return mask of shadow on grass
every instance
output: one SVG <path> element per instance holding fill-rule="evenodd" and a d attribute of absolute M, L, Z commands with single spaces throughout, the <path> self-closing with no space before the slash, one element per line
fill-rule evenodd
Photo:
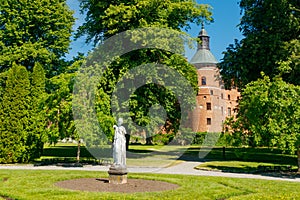
<path fill-rule="evenodd" d="M 76 157 L 77 155 L 77 146 L 53 146 L 46 148 L 43 151 L 43 152 L 42 156 L 53 157 Z M 89 158 L 93 158 L 93 157 L 89 151 L 83 146 L 80 149 L 80 156 L 83 157 Z"/>
<path fill-rule="evenodd" d="M 223 166 L 219 166 L 207 165 L 207 167 L 216 169 L 223 172 L 241 173 L 257 173 L 257 169 L 256 167 L 252 167 L 246 166 L 242 168 L 236 167 Z"/>
<path fill-rule="evenodd" d="M 83 146 L 80 147 L 80 159 L 78 163 L 77 159 L 77 155 L 78 147 L 74 145 L 59 145 L 57 146 L 51 146 L 44 148 L 43 153 L 41 158 L 34 161 L 34 165 L 37 166 L 54 165 L 64 167 L 83 167 L 83 165 L 91 164 L 94 165 L 106 165 L 111 163 L 110 160 L 106 159 L 96 159 L 92 154 L 93 149 L 91 150 L 90 151 Z"/>
<path fill-rule="evenodd" d="M 272 165 L 284 165 L 297 166 L 297 160 L 295 155 L 282 154 L 281 150 L 273 150 L 266 148 L 226 148 L 224 156 L 223 147 L 216 147 L 212 149 L 208 148 L 202 148 L 201 151 L 207 154 L 205 158 L 199 158 L 200 147 L 194 146 L 190 147 L 185 152 L 181 151 L 181 146 L 171 146 L 170 150 L 162 152 L 154 146 L 150 145 L 134 145 L 134 148 L 129 145 L 129 151 L 127 151 L 127 158 L 136 159 L 141 159 L 154 156 L 158 158 L 173 160 L 175 159 L 183 161 L 238 161 L 262 163 L 266 163 Z M 77 148 L 76 144 L 72 146 L 68 145 L 61 145 L 59 146 L 53 146 L 44 149 L 42 160 L 45 164 L 70 163 L 76 163 Z M 110 146 L 101 150 L 97 149 L 87 149 L 82 145 L 80 156 L 81 158 L 80 163 L 84 164 L 105 165 L 111 164 L 112 158 L 112 150 Z M 220 166 L 210 166 L 215 168 L 218 170 L 226 172 L 242 172 L 251 173 L 257 171 L 257 167 L 250 167 Z M 97 159 L 92 155 L 96 155 Z"/>
<path fill-rule="evenodd" d="M 181 150 L 175 148 L 167 152 L 163 152 L 157 151 L 149 146 L 148 145 L 146 149 L 144 145 L 142 148 L 129 149 L 127 152 L 129 158 L 142 158 L 152 156 L 153 154 L 157 155 L 161 155 L 180 156 L 178 160 L 189 161 L 238 161 L 257 162 L 261 162 L 274 164 L 289 165 L 297 165 L 297 160 L 295 155 L 282 154 L 281 150 L 273 150 L 265 148 L 225 148 L 225 157 L 223 156 L 223 147 L 216 147 L 212 149 L 209 149 L 205 158 L 199 158 L 200 147 L 192 147 L 188 148 L 185 152 L 179 151 Z M 52 146 L 44 149 L 42 156 L 46 157 L 65 158 L 73 157 L 76 158 L 77 154 L 77 146 Z M 88 159 L 95 159 L 93 155 L 95 155 L 99 158 L 103 157 L 104 158 L 111 157 L 112 153 L 110 148 L 102 149 L 103 150 L 95 149 L 86 149 L 83 145 L 80 150 L 80 157 Z M 201 151 L 206 152 L 205 148 L 202 148 Z"/>
<path fill-rule="evenodd" d="M 266 148 L 225 148 L 225 157 L 223 151 L 223 147 L 216 147 L 207 152 L 207 156 L 201 160 L 204 161 L 236 161 L 257 162 L 268 163 L 272 164 L 283 165 L 292 165 L 297 166 L 297 160 L 296 155 L 283 154 L 280 150 L 273 150 Z M 185 153 L 185 154 L 181 156 L 180 160 L 191 161 L 199 161 L 200 158 L 198 157 L 200 149 L 199 147 L 190 147 Z M 205 151 L 205 149 L 201 151 Z"/>
<path fill-rule="evenodd" d="M 281 150 L 276 149 L 274 150 L 266 148 L 225 148 L 225 156 L 223 151 L 223 147 L 215 147 L 209 152 L 207 152 L 207 156 L 201 160 L 205 162 L 205 163 L 202 169 L 201 165 L 198 169 L 207 170 L 215 170 L 223 172 L 238 173 L 244 173 L 259 174 L 263 176 L 269 176 L 283 178 L 290 178 L 292 179 L 300 177 L 297 173 L 297 155 L 283 154 Z M 196 161 L 200 148 L 198 147 L 191 147 L 180 159 L 187 161 L 192 161 L 194 157 Z M 226 166 L 219 164 L 219 160 L 221 163 L 228 162 Z M 210 162 L 215 163 L 210 165 Z M 254 164 L 255 166 L 250 166 Z"/>
<path fill-rule="evenodd" d="M 138 149 L 129 149 L 128 152 L 131 153 L 139 153 L 144 154 L 148 153 L 148 154 L 153 152 L 153 150 Z"/>

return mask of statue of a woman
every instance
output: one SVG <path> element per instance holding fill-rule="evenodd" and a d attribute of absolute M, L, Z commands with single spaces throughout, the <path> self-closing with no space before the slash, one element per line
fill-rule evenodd
<path fill-rule="evenodd" d="M 115 167 L 126 168 L 126 140 L 125 136 L 126 132 L 125 128 L 122 126 L 123 120 L 124 119 L 120 118 L 118 119 L 118 123 L 117 127 L 115 124 L 113 127 L 115 130 L 113 148 L 113 153 L 114 165 Z"/>

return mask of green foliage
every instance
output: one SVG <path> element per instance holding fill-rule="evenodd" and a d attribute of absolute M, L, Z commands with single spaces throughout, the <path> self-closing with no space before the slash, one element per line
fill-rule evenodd
<path fill-rule="evenodd" d="M 233 135 L 236 138 L 242 136 L 253 146 L 261 145 L 265 146 L 276 147 L 288 152 L 293 153 L 300 148 L 300 104 L 298 100 L 300 97 L 300 87 L 285 82 L 280 78 L 275 78 L 271 81 L 268 76 L 263 76 L 263 78 L 248 84 L 242 93 L 242 99 L 240 102 L 240 109 L 237 120 L 231 122 L 231 126 L 234 132 Z"/>
<path fill-rule="evenodd" d="M 201 145 L 203 142 L 207 133 L 208 132 L 196 132 L 194 137 L 192 141 L 193 141 L 193 144 L 197 144 Z"/>
<path fill-rule="evenodd" d="M 179 145 L 192 145 L 213 146 L 225 146 L 229 144 L 225 137 L 225 133 L 223 136 L 219 133 L 215 132 L 197 132 L 195 133 L 190 130 L 184 130 L 183 132 L 179 132 L 175 135 L 176 134 L 159 133 L 153 136 L 153 143 L 155 144 L 164 145 L 169 144 L 172 140 L 172 144 Z"/>
<path fill-rule="evenodd" d="M 1 162 L 25 162 L 41 155 L 44 143 L 47 139 L 47 135 L 54 141 L 55 135 L 62 134 L 58 137 L 69 135 L 75 131 L 71 128 L 73 123 L 71 112 L 70 96 L 72 91 L 66 89 L 72 87 L 71 79 L 74 72 L 66 71 L 66 66 L 71 65 L 62 59 L 68 51 L 72 29 L 74 21 L 73 14 L 66 5 L 65 0 L 42 0 L 38 1 L 24 0 L 2 0 L 0 4 L 0 86 L 1 122 L 1 151 Z M 58 128 L 54 131 L 53 124 Z M 58 116 L 54 117 L 55 111 Z"/>
<path fill-rule="evenodd" d="M 104 133 L 105 134 L 109 141 L 113 141 L 113 132 L 114 134 L 113 125 L 117 124 L 116 123 L 115 120 L 111 115 L 110 110 L 111 112 L 110 96 L 101 89 L 100 88 L 97 92 L 95 102 L 95 106 L 97 114 L 97 118 L 100 124 L 101 129 Z"/>
<path fill-rule="evenodd" d="M 47 76 L 53 76 L 59 71 L 62 64 L 60 60 L 68 51 L 72 27 L 74 21 L 73 14 L 66 5 L 65 0 L 2 0 L 0 3 L 0 52 L 1 56 L 0 61 L 1 71 L 8 69 L 14 62 L 25 67 L 31 71 L 37 61 L 42 65 L 46 72 Z"/>
<path fill-rule="evenodd" d="M 192 144 L 194 144 L 206 146 L 225 146 L 227 145 L 227 141 L 226 139 L 221 133 L 217 132 L 197 132 L 193 134 L 193 137 Z"/>
<path fill-rule="evenodd" d="M 240 5 L 243 15 L 239 27 L 245 38 L 240 41 L 235 40 L 235 44 L 231 44 L 224 53 L 224 57 L 219 66 L 221 70 L 222 78 L 225 82 L 227 87 L 231 87 L 233 83 L 242 88 L 248 83 L 256 80 L 260 77 L 260 73 L 263 72 L 268 76 L 272 78 L 282 73 L 282 70 L 280 62 L 285 61 L 290 61 L 289 69 L 284 69 L 283 77 L 286 82 L 292 83 L 298 85 L 300 84 L 299 77 L 300 72 L 299 61 L 300 50 L 299 46 L 300 26 L 300 5 L 298 0 L 267 0 L 263 1 L 259 0 L 241 0 Z"/>
<path fill-rule="evenodd" d="M 45 140 L 44 128 L 45 126 L 45 116 L 43 110 L 42 104 L 45 91 L 44 92 L 45 76 L 42 67 L 38 65 L 34 67 L 33 72 L 31 75 L 27 72 L 26 67 L 15 65 L 5 74 L 7 75 L 0 105 L 1 124 L 0 125 L 1 139 L 0 150 L 1 148 L 0 159 L 1 163 L 21 162 L 25 162 L 39 156 Z"/>
<path fill-rule="evenodd" d="M 76 125 L 76 131 L 79 137 L 83 139 L 86 147 L 98 147 L 107 142 L 107 137 L 104 131 L 109 131 L 108 137 L 112 135 L 112 125 L 110 122 L 111 117 L 107 118 L 107 113 L 110 113 L 110 102 L 111 101 L 107 100 L 108 96 L 100 90 L 96 90 L 96 85 L 95 85 L 97 78 L 94 76 L 97 72 L 97 66 L 86 66 L 88 61 L 83 61 L 80 69 L 76 75 L 75 83 L 73 90 L 72 102 L 72 106 L 74 121 Z M 99 124 L 99 121 L 103 123 Z M 108 122 L 110 124 L 105 124 Z"/>
<path fill-rule="evenodd" d="M 118 58 L 114 58 L 114 62 L 109 65 L 103 73 L 98 86 L 99 92 L 97 92 L 95 97 L 96 101 L 95 105 L 97 112 L 97 117 L 105 125 L 100 125 L 107 137 L 111 138 L 112 133 L 111 126 L 114 121 L 110 105 L 110 101 L 115 106 L 118 113 L 122 110 L 122 105 L 115 104 L 111 97 L 117 84 L 126 73 L 135 67 L 149 63 L 154 63 L 167 65 L 174 69 L 189 81 L 193 88 L 197 91 L 197 75 L 194 67 L 190 65 L 182 55 L 184 46 L 174 49 L 180 54 L 176 54 L 161 50 L 157 46 L 166 47 L 161 49 L 172 49 L 172 44 L 179 44 L 174 40 L 169 42 L 170 35 L 165 30 L 157 29 L 157 32 L 152 32 L 151 38 L 145 38 L 140 31 L 134 29 L 149 27 L 164 28 L 173 29 L 180 33 L 182 28 L 189 28 L 189 22 L 195 22 L 198 24 L 205 20 L 212 20 L 209 5 L 200 5 L 191 0 L 187 1 L 175 1 L 171 0 L 163 1 L 159 0 L 125 1 L 104 1 L 98 2 L 90 0 L 83 0 L 81 3 L 82 11 L 86 13 L 86 21 L 83 25 L 79 27 L 76 37 L 86 36 L 87 42 L 93 41 L 95 45 L 116 34 L 128 30 L 132 30 L 131 35 L 128 35 L 128 40 L 134 44 L 141 44 L 140 49 L 125 54 Z M 161 88 L 154 84 L 150 84 L 137 91 L 131 91 L 134 92 L 130 98 L 130 116 L 119 116 L 125 118 L 125 123 L 130 118 L 140 126 L 146 126 L 145 130 L 149 139 L 157 130 L 149 127 L 158 127 L 161 123 L 161 119 L 150 117 L 149 109 L 155 111 L 161 108 L 153 108 L 158 104 L 162 105 L 168 116 L 167 122 L 164 127 L 170 132 L 178 130 L 180 114 L 178 104 L 176 107 L 176 97 L 169 91 Z M 157 49 L 141 49 L 151 42 L 155 44 Z M 129 127 L 133 133 L 137 130 L 133 127 Z M 112 48 L 117 48 L 120 44 L 112 45 Z M 172 37 L 177 39 L 180 37 Z M 168 37 L 161 37 L 163 35 Z M 150 73 L 156 74 L 151 71 Z M 146 142 L 151 143 L 151 141 Z"/>
<path fill-rule="evenodd" d="M 240 42 L 236 41 L 234 45 L 230 45 L 224 55 L 223 62 L 218 66 L 221 70 L 222 77 L 228 88 L 234 84 L 241 88 L 245 88 L 242 93 L 239 115 L 237 120 L 228 120 L 227 123 L 234 132 L 231 139 L 232 144 L 244 144 L 253 146 L 262 145 L 276 147 L 294 153 L 299 147 L 299 104 L 297 100 L 299 98 L 300 70 L 299 59 L 300 53 L 300 5 L 298 0 L 267 0 L 263 1 L 255 0 L 243 0 L 239 3 L 243 14 L 240 25 L 240 29 L 245 37 Z M 263 79 L 259 79 L 261 73 L 263 73 Z"/>
<path fill-rule="evenodd" d="M 7 78 L 4 91 L 2 98 L 0 111 L 1 121 L 0 127 L 1 139 L 1 151 L 0 162 L 2 163 L 24 161 L 28 159 L 26 156 L 26 148 L 25 144 L 27 135 L 26 132 L 26 127 L 30 126 L 29 116 L 30 106 L 30 82 L 28 73 L 25 68 L 20 66 L 14 65 L 11 70 L 7 74 Z"/>
<path fill-rule="evenodd" d="M 62 139 L 67 137 L 71 137 L 75 139 L 79 139 L 75 127 L 73 118 L 72 107 L 72 101 L 73 97 L 72 95 L 74 82 L 76 74 L 75 71 L 80 67 L 84 60 L 79 59 L 69 66 L 65 71 L 65 72 L 57 76 L 52 77 L 49 81 L 48 86 L 49 93 L 47 97 L 46 102 L 47 121 L 47 125 L 48 141 L 51 143 L 57 143 L 59 139 Z"/>
<path fill-rule="evenodd" d="M 161 133 L 157 133 L 159 134 L 155 134 L 152 138 L 153 144 L 160 145 L 165 145 L 169 144 L 174 137 L 174 134 L 166 133 L 167 134 Z"/>
<path fill-rule="evenodd" d="M 156 132 L 155 128 L 159 128 L 159 126 L 163 126 L 167 132 L 177 132 L 180 126 L 179 121 L 181 117 L 181 110 L 178 100 L 173 92 L 165 87 L 161 86 L 175 74 L 167 74 L 163 75 L 158 71 L 155 70 L 149 66 L 149 72 L 140 72 L 153 75 L 151 80 L 148 80 L 149 83 L 139 88 L 135 91 L 131 91 L 132 93 L 129 104 L 130 108 L 130 116 L 123 117 L 125 118 L 131 117 L 132 121 L 141 126 L 147 126 L 146 129 L 147 137 L 151 137 Z M 159 50 L 147 49 L 142 49 L 127 54 L 123 56 L 115 62 L 112 63 L 111 69 L 107 69 L 100 81 L 99 88 L 103 88 L 108 95 L 111 95 L 121 77 L 126 80 L 126 82 L 134 81 L 135 76 L 131 78 L 132 74 L 127 75 L 126 72 L 131 69 L 147 63 L 154 63 L 158 62 L 176 70 L 180 75 L 187 79 L 195 91 L 197 91 L 197 75 L 194 67 L 188 64 L 183 56 Z M 162 107 L 166 113 L 166 118 L 162 121 L 161 117 L 155 117 L 155 115 L 151 115 L 151 111 L 155 113 L 159 111 Z M 186 104 L 190 105 L 190 109 L 192 107 L 193 97 L 191 96 Z M 161 85 L 151 83 L 156 80 L 160 80 L 161 81 Z M 179 87 L 187 83 L 181 83 L 179 79 L 176 83 Z M 120 110 L 118 112 L 122 111 L 122 105 L 119 105 Z M 135 131 L 135 127 L 130 127 L 131 130 Z M 162 75 L 165 79 L 161 80 L 161 79 Z M 176 94 L 180 96 L 185 94 Z M 136 73 L 140 73 L 137 69 Z M 182 91 L 183 93 L 188 91 Z"/>
<path fill-rule="evenodd" d="M 108 0 L 101 1 L 101 3 L 91 0 L 83 0 L 81 3 L 82 11 L 87 13 L 86 22 L 78 28 L 77 37 L 84 35 L 87 35 L 87 42 L 94 41 L 95 44 L 123 31 L 144 27 L 161 27 L 177 30 L 181 28 L 189 28 L 189 23 L 191 22 L 199 25 L 204 18 L 211 19 L 211 12 L 209 11 L 210 7 L 207 5 L 200 5 L 195 2 L 197 1 L 189 0 L 182 1 L 174 0 L 139 0 L 141 1 L 134 0 L 126 1 L 122 0 L 113 2 Z"/>
<path fill-rule="evenodd" d="M 254 146 L 249 139 L 248 135 L 243 133 L 238 127 L 239 126 L 233 118 L 229 118 L 225 120 L 224 125 L 231 128 L 231 130 L 234 130 L 234 135 L 232 132 L 226 131 L 221 133 L 221 137 L 223 141 L 223 146 L 233 146 L 237 147 L 246 146 L 250 144 L 251 144 Z"/>
<path fill-rule="evenodd" d="M 42 152 L 44 143 L 47 140 L 45 127 L 46 123 L 45 100 L 47 96 L 45 89 L 45 74 L 44 70 L 42 66 L 38 64 L 36 64 L 33 69 L 33 71 L 31 74 L 31 93 L 30 98 L 31 96 L 30 109 L 30 125 L 27 129 L 27 136 L 26 140 L 27 152 L 30 156 L 30 159 L 35 158 L 40 156 Z"/>

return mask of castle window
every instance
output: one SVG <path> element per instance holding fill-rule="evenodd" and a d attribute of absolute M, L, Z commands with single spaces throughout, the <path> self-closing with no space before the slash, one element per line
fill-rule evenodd
<path fill-rule="evenodd" d="M 228 116 L 231 116 L 231 109 L 232 108 L 228 107 Z"/>
<path fill-rule="evenodd" d="M 212 121 L 211 122 L 211 118 L 207 118 L 207 125 L 211 125 Z"/>
<path fill-rule="evenodd" d="M 201 83 L 202 85 L 206 85 L 206 77 L 204 75 L 201 79 Z"/>
<path fill-rule="evenodd" d="M 213 90 L 210 90 L 210 94 L 213 95 L 214 94 Z"/>
<path fill-rule="evenodd" d="M 224 97 L 223 93 L 221 93 L 221 99 L 225 98 Z"/>
<path fill-rule="evenodd" d="M 229 94 L 228 96 L 228 100 L 232 99 L 231 98 Z"/>
<path fill-rule="evenodd" d="M 211 103 L 206 103 L 206 106 L 207 110 L 211 110 L 212 108 L 211 107 Z"/>

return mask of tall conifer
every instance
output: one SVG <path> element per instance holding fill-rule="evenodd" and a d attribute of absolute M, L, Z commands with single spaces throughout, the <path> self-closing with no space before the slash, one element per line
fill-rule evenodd
<path fill-rule="evenodd" d="M 23 162 L 30 159 L 26 153 L 27 127 L 29 127 L 30 119 L 30 111 L 29 113 L 31 99 L 30 96 L 30 82 L 28 73 L 25 67 L 14 64 L 7 74 L 7 79 L 5 83 L 5 87 L 4 91 L 0 105 L 0 114 L 1 118 L 0 129 L 0 163 Z"/>
<path fill-rule="evenodd" d="M 30 112 L 30 123 L 27 131 L 28 137 L 27 135 L 26 145 L 28 155 L 30 155 L 30 158 L 39 157 L 42 151 L 44 142 L 46 141 L 46 134 L 45 130 L 46 122 L 46 114 L 44 109 L 45 105 L 45 99 L 46 95 L 45 90 L 45 75 L 43 67 L 37 63 L 34 67 L 31 76 L 31 102 L 29 110 Z"/>

